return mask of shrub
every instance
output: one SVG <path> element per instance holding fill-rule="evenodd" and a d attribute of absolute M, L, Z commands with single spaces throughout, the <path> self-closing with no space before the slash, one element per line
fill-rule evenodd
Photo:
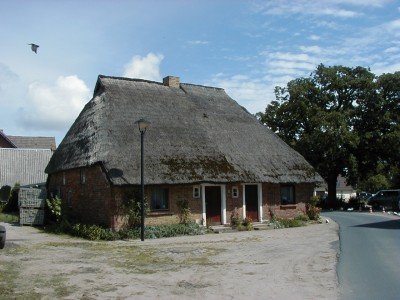
<path fill-rule="evenodd" d="M 306 210 L 307 216 L 308 216 L 310 220 L 318 220 L 320 216 L 320 213 L 321 209 L 317 207 L 308 205 Z"/>
<path fill-rule="evenodd" d="M 130 239 L 138 239 L 140 236 L 140 227 L 130 228 L 126 228 L 117 232 L 110 229 L 95 225 L 77 223 L 71 226 L 67 221 L 63 220 L 60 223 L 45 227 L 46 231 L 58 234 L 65 233 L 90 240 L 107 240 Z M 186 224 L 176 224 L 152 226 L 145 227 L 145 238 L 150 239 L 170 237 L 186 235 L 200 235 L 205 233 L 204 228 L 193 222 Z"/>
<path fill-rule="evenodd" d="M 8 202 L 7 201 L 9 200 L 11 193 L 11 186 L 7 185 L 5 185 L 0 188 L 0 201 Z"/>
<path fill-rule="evenodd" d="M 242 222 L 242 224 L 247 231 L 249 231 L 253 230 L 253 223 L 251 219 L 249 218 L 245 218 Z"/>
<path fill-rule="evenodd" d="M 305 222 L 301 220 L 294 218 L 296 219 L 281 218 L 277 218 L 275 222 L 276 223 L 274 228 L 287 228 L 296 227 L 300 227 L 305 225 Z"/>
<path fill-rule="evenodd" d="M 187 224 L 190 222 L 191 218 L 190 219 L 191 214 L 190 207 L 189 209 L 189 204 L 188 200 L 184 199 L 182 200 L 178 200 L 177 203 L 179 220 L 180 224 Z"/>
<path fill-rule="evenodd" d="M 270 221 L 273 222 L 276 220 L 276 215 L 275 210 L 270 207 L 269 210 L 270 217 Z"/>
<path fill-rule="evenodd" d="M 127 227 L 132 228 L 140 226 L 141 218 L 141 193 L 139 189 L 135 188 L 136 189 L 127 190 L 122 201 L 121 210 L 122 208 L 122 213 L 128 217 L 128 222 Z M 144 213 L 146 217 L 149 208 L 146 199 L 144 199 Z"/>
<path fill-rule="evenodd" d="M 18 201 L 18 193 L 20 188 L 20 184 L 18 183 L 16 183 L 11 191 L 10 196 L 7 203 L 3 209 L 4 213 L 5 212 L 11 213 L 20 211 L 19 210 Z"/>
<path fill-rule="evenodd" d="M 6 205 L 6 202 L 0 202 L 0 213 L 3 212 L 4 209 Z"/>
<path fill-rule="evenodd" d="M 85 238 L 91 240 L 99 240 L 101 236 L 101 228 L 95 225 L 93 225 L 79 224 L 79 223 L 72 226 L 72 233 L 77 236 Z"/>
<path fill-rule="evenodd" d="M 230 224 L 232 228 L 237 228 L 241 223 L 241 217 L 240 219 L 238 208 L 237 210 L 236 206 L 231 214 L 230 219 Z"/>
<path fill-rule="evenodd" d="M 317 196 L 312 196 L 307 202 L 306 204 L 313 206 L 317 206 L 317 205 L 320 200 L 321 199 Z"/>
<path fill-rule="evenodd" d="M 321 209 L 316 206 L 319 200 L 320 199 L 316 196 L 312 196 L 306 204 L 306 213 L 309 219 L 312 220 L 318 220 L 319 218 Z"/>
<path fill-rule="evenodd" d="M 298 215 L 293 219 L 295 219 L 303 222 L 307 222 L 311 219 L 305 214 L 300 214 Z"/>
<path fill-rule="evenodd" d="M 48 208 L 51 213 L 52 216 L 55 217 L 57 223 L 60 223 L 62 219 L 62 200 L 58 196 L 54 197 L 56 198 L 46 199 L 46 203 Z"/>
<path fill-rule="evenodd" d="M 167 225 L 149 226 L 145 228 L 145 237 L 150 239 L 157 238 L 170 237 L 188 235 L 199 235 L 204 234 L 204 228 L 193 222 L 186 224 L 173 224 Z"/>

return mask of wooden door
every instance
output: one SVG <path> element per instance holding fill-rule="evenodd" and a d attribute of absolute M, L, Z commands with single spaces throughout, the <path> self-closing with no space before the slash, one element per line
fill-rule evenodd
<path fill-rule="evenodd" d="M 253 221 L 257 221 L 259 220 L 258 213 L 258 186 L 256 185 L 245 185 L 245 193 L 246 213 L 246 217 L 249 218 Z"/>
<path fill-rule="evenodd" d="M 221 187 L 217 186 L 206 186 L 205 189 L 206 214 L 206 221 L 211 223 L 210 225 L 222 224 L 221 223 Z"/>

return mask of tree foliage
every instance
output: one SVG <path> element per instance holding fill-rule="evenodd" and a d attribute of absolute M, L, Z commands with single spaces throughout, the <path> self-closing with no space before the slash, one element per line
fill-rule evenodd
<path fill-rule="evenodd" d="M 355 184 L 365 181 L 370 177 L 376 175 L 378 165 L 384 165 L 388 172 L 396 173 L 399 169 L 399 151 L 393 156 L 394 150 L 399 149 L 399 113 L 400 73 L 387 74 L 377 77 L 366 68 L 337 66 L 327 67 L 321 64 L 316 69 L 309 77 L 292 80 L 285 87 L 275 87 L 276 100 L 267 106 L 264 114 L 258 114 L 260 120 L 274 131 L 286 142 L 305 157 L 316 169 L 328 183 L 328 194 L 331 201 L 336 198 L 336 179 L 339 174 L 345 175 L 350 183 Z"/>

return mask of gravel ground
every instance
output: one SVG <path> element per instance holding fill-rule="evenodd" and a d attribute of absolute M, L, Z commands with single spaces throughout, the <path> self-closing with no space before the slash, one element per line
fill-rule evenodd
<path fill-rule="evenodd" d="M 33 227 L 5 225 L 7 230 L 7 238 L 6 247 L 0 251 L 0 299 L 20 298 L 39 299 L 63 298 L 68 299 L 152 299 L 156 298 L 169 299 L 237 299 L 249 297 L 253 299 L 338 299 L 338 284 L 336 272 L 338 245 L 338 227 L 335 222 L 296 228 L 228 233 L 138 241 L 92 242 L 65 236 L 49 235 Z"/>

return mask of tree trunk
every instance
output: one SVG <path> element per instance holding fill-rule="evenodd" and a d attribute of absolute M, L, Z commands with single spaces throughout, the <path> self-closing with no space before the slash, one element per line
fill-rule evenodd
<path fill-rule="evenodd" d="M 330 174 L 327 181 L 328 185 L 328 206 L 334 208 L 336 208 L 337 204 L 336 191 L 337 183 L 337 179 L 338 175 L 336 174 Z"/>

